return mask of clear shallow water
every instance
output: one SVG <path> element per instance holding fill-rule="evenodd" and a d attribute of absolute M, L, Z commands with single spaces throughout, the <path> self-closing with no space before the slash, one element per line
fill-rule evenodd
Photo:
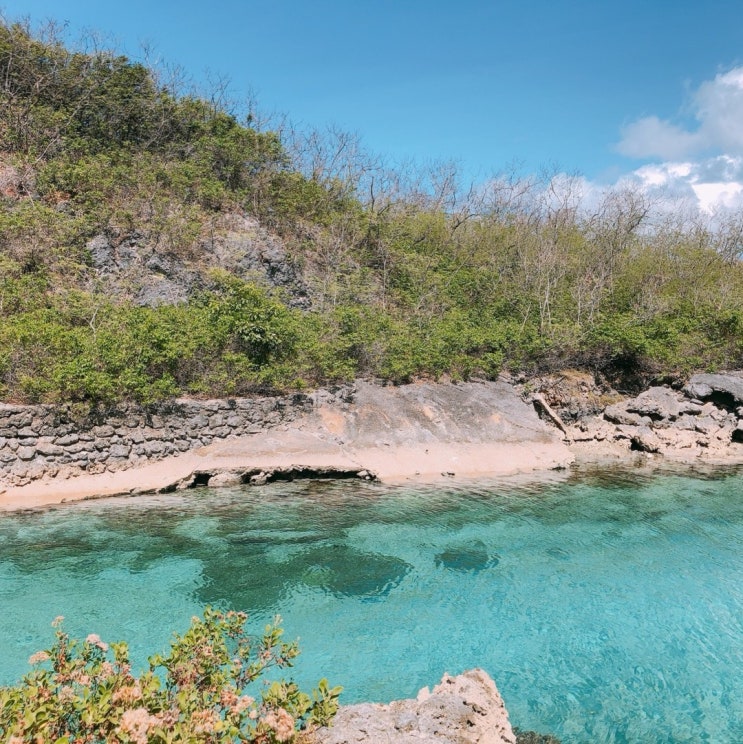
<path fill-rule="evenodd" d="M 302 652 L 294 677 L 307 686 L 323 676 L 345 687 L 344 702 L 414 696 L 421 686 L 436 683 L 442 674 L 481 665 L 497 680 L 515 726 L 553 733 L 567 742 L 741 742 L 743 731 L 743 475 L 718 473 L 714 478 L 653 476 L 624 471 L 532 484 L 477 483 L 455 488 L 390 488 L 355 482 L 278 484 L 254 490 L 191 491 L 185 496 L 86 503 L 42 513 L 0 516 L 0 683 L 11 683 L 27 671 L 27 656 L 52 642 L 51 619 L 62 613 L 72 634 L 98 633 L 106 640 L 129 639 L 134 658 L 144 665 L 145 654 L 166 648 L 172 630 L 182 631 L 206 603 L 250 610 L 255 629 L 280 612 L 289 638 L 300 637 Z"/>

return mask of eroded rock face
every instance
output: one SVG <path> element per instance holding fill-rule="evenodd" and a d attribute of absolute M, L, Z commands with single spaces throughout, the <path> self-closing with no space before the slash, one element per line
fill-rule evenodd
<path fill-rule="evenodd" d="M 344 427 L 343 436 L 358 446 L 387 442 L 391 445 L 434 442 L 549 442 L 555 438 L 554 429 L 540 420 L 532 406 L 526 404 L 512 385 L 500 380 L 491 382 L 445 383 L 425 383 L 396 386 L 380 386 L 361 381 L 356 382 L 353 406 L 350 410 Z"/>
<path fill-rule="evenodd" d="M 607 406 L 602 416 L 587 417 L 577 422 L 568 433 L 575 442 L 603 441 L 618 444 L 628 449 L 682 459 L 737 460 L 743 458 L 743 373 L 734 372 L 723 374 L 695 374 L 681 392 L 665 386 L 652 387 L 635 397 Z"/>
<path fill-rule="evenodd" d="M 473 669 L 455 677 L 444 675 L 440 683 L 430 691 L 426 688 L 420 691 L 416 699 L 394 701 L 387 705 L 368 703 L 341 707 L 332 727 L 318 730 L 313 739 L 315 744 L 445 744 L 515 744 L 516 738 L 511 727 L 505 706 L 493 680 L 482 669 Z"/>
<path fill-rule="evenodd" d="M 574 370 L 565 370 L 559 373 L 549 374 L 528 380 L 525 387 L 543 396 L 547 403 L 558 412 L 565 423 L 569 423 L 595 415 L 600 415 L 607 406 L 622 399 L 621 395 L 612 389 L 607 382 L 595 379 L 591 373 Z"/>
<path fill-rule="evenodd" d="M 700 399 L 718 398 L 718 400 L 724 400 L 727 396 L 732 404 L 743 405 L 743 372 L 732 372 L 723 374 L 695 374 L 690 379 L 684 390 L 690 397 Z"/>
<path fill-rule="evenodd" d="M 311 305 L 308 290 L 301 274 L 289 259 L 282 240 L 268 231 L 252 218 L 232 214 L 223 216 L 214 226 L 213 235 L 202 240 L 197 250 L 181 255 L 159 244 L 155 238 L 138 233 L 115 237 L 101 234 L 91 239 L 87 245 L 95 275 L 93 287 L 103 282 L 107 292 L 129 299 L 138 305 L 153 306 L 183 303 L 198 293 L 213 286 L 209 273 L 212 268 L 224 269 L 243 279 L 268 287 L 279 288 L 285 291 L 289 306 L 307 308 Z"/>

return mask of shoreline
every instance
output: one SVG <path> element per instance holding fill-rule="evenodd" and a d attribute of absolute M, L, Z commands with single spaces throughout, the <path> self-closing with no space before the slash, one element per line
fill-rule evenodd
<path fill-rule="evenodd" d="M 6 405 L 6 425 L 19 427 L 16 440 L 3 439 L 2 458 L 22 458 L 42 476 L 22 483 L 0 482 L 0 512 L 35 510 L 69 502 L 106 497 L 168 493 L 200 486 L 261 485 L 270 481 L 303 478 L 360 478 L 389 484 L 448 482 L 581 468 L 627 466 L 657 469 L 709 469 L 743 465 L 743 373 L 723 375 L 696 375 L 682 392 L 658 387 L 605 407 L 600 415 L 588 410 L 567 426 L 540 393 L 529 401 L 509 382 L 421 383 L 392 387 L 358 381 L 353 388 L 337 393 L 321 391 L 294 399 L 264 399 L 194 403 L 183 401 L 143 423 L 129 411 L 84 431 L 67 422 L 57 438 L 35 434 L 47 425 L 42 418 L 29 420 L 29 411 Z M 582 393 L 566 395 L 568 404 L 583 404 L 592 394 L 581 378 Z M 85 456 L 92 470 L 66 465 L 81 450 L 93 453 Z M 153 455 L 147 460 L 132 446 L 120 444 L 125 436 Z M 111 467 L 100 468 L 95 452 L 115 461 Z M 193 444 L 186 446 L 184 427 L 189 429 Z M 114 454 L 128 448 L 131 459 Z M 176 439 L 171 427 L 177 427 L 184 439 Z M 534 407 L 547 414 L 547 422 L 538 416 Z"/>
<path fill-rule="evenodd" d="M 303 477 L 340 477 L 379 481 L 385 484 L 456 482 L 467 479 L 510 476 L 567 469 L 574 460 L 568 448 L 559 443 L 463 443 L 431 444 L 425 448 L 409 447 L 390 450 L 386 447 L 346 448 L 288 430 L 271 436 L 232 440 L 140 467 L 99 474 L 83 474 L 63 479 L 58 478 L 39 480 L 25 486 L 7 488 L 0 496 L 0 512 L 37 510 L 71 502 L 110 497 L 148 495 L 181 491 L 200 485 L 215 488 L 243 483 L 257 487 L 271 479 L 256 478 L 255 473 L 270 475 L 278 472 L 281 479 L 291 480 Z M 216 483 L 203 483 L 205 473 L 216 479 Z M 305 446 L 298 451 L 298 442 Z"/>
<path fill-rule="evenodd" d="M 253 438 L 247 442 L 232 440 L 198 451 L 113 473 L 76 475 L 65 479 L 47 479 L 0 492 L 0 513 L 42 511 L 57 506 L 101 499 L 148 496 L 185 492 L 199 486 L 214 488 L 243 485 L 253 488 L 275 480 L 327 479 L 357 479 L 377 481 L 388 486 L 446 484 L 457 484 L 472 481 L 533 476 L 537 478 L 619 468 L 655 473 L 664 471 L 702 473 L 743 467 L 743 460 L 738 453 L 727 457 L 693 458 L 655 456 L 611 447 L 579 444 L 570 446 L 511 443 L 476 444 L 455 442 L 424 450 L 409 448 L 391 453 L 385 448 L 348 449 L 333 451 L 323 441 L 314 453 L 305 450 L 303 458 L 295 451 L 268 453 L 255 446 L 257 442 Z M 280 444 L 283 434 L 296 449 L 296 431 L 270 436 L 270 445 Z M 278 477 L 250 481 L 244 474 L 269 474 L 278 473 Z M 194 483 L 195 476 L 215 475 L 217 483 Z M 236 452 L 247 444 L 253 445 L 250 454 Z"/>
<path fill-rule="evenodd" d="M 192 424 L 195 442 L 199 426 L 208 426 L 211 436 L 179 454 L 158 454 L 146 463 L 129 461 L 94 474 L 57 467 L 55 478 L 37 478 L 28 483 L 8 484 L 0 497 L 0 510 L 32 508 L 97 496 L 175 491 L 199 485 L 234 485 L 241 483 L 261 484 L 276 476 L 287 478 L 320 474 L 381 480 L 387 483 L 482 475 L 500 475 L 569 466 L 573 458 L 560 433 L 543 422 L 512 386 L 505 382 L 427 383 L 390 387 L 357 381 L 351 394 L 330 394 L 324 391 L 302 397 L 288 415 L 275 412 L 276 405 L 263 401 L 277 422 L 235 435 L 220 437 L 216 434 L 229 432 L 230 410 L 237 418 L 250 419 L 255 409 L 252 400 L 232 401 L 232 408 L 218 401 L 202 405 Z M 113 420 L 84 434 L 68 433 L 50 445 L 42 443 L 35 445 L 41 457 L 50 450 L 63 459 L 67 448 L 115 452 L 122 436 L 146 439 L 143 448 L 165 433 L 168 422 L 178 427 L 180 411 L 159 418 L 152 426 L 138 429 L 123 419 L 116 429 Z M 17 451 L 28 457 L 34 452 L 17 444 Z M 203 413 L 207 407 L 215 409 L 212 422 Z"/>

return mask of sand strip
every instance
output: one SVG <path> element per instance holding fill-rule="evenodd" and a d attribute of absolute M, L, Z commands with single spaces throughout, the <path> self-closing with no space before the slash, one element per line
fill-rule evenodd
<path fill-rule="evenodd" d="M 441 479 L 499 476 L 568 466 L 573 458 L 567 447 L 558 442 L 510 442 L 478 443 L 464 442 L 369 446 L 355 448 L 336 442 L 322 434 L 291 429 L 229 440 L 140 467 L 109 473 L 43 480 L 21 487 L 9 488 L 0 495 L 0 511 L 32 509 L 76 500 L 107 496 L 158 492 L 190 478 L 194 472 L 267 470 L 294 468 L 308 471 L 322 469 L 339 470 L 366 469 L 383 482 L 391 483 L 408 481 L 429 482 Z"/>

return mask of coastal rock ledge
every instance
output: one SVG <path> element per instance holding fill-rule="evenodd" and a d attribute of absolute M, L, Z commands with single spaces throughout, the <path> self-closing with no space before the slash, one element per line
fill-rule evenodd
<path fill-rule="evenodd" d="M 579 417 L 573 426 L 565 427 L 564 431 L 571 442 L 609 442 L 627 450 L 679 460 L 718 462 L 743 462 L 743 372 L 728 372 L 723 374 L 694 374 L 682 389 L 665 386 L 653 386 L 633 398 L 627 398 L 606 406 L 600 415 Z"/>
<path fill-rule="evenodd" d="M 311 744 L 515 744 L 516 737 L 511 727 L 505 706 L 493 680 L 481 669 L 473 669 L 454 677 L 445 674 L 439 684 L 431 691 L 426 687 L 419 692 L 416 699 L 394 701 L 386 705 L 367 703 L 341 707 L 331 727 L 319 729 L 313 736 Z"/>

